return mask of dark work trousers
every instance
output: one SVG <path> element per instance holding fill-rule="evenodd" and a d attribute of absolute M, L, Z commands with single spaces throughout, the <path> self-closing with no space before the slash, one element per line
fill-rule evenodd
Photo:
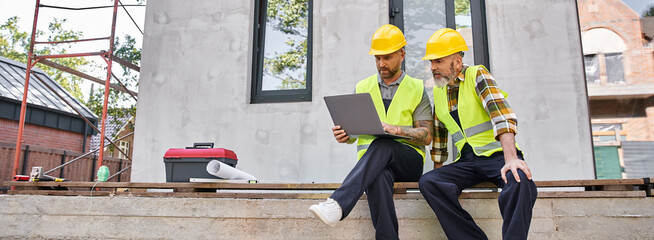
<path fill-rule="evenodd" d="M 415 149 L 391 139 L 379 138 L 373 141 L 365 153 L 346 177 L 341 186 L 330 197 L 337 201 L 343 210 L 343 219 L 348 215 L 364 192 L 366 192 L 373 225 L 376 230 L 376 239 L 398 239 L 398 224 L 393 199 L 393 185 L 395 181 L 418 181 L 423 171 L 423 158 Z"/>
<path fill-rule="evenodd" d="M 461 207 L 458 198 L 463 189 L 485 181 L 493 182 L 502 189 L 498 199 L 499 206 L 503 220 L 502 234 L 504 239 L 527 239 L 533 208 L 537 195 L 537 190 L 533 181 L 529 180 L 522 171 L 518 170 L 521 182 L 516 181 L 511 171 L 506 172 L 507 184 L 502 180 L 500 170 L 505 164 L 503 152 L 497 152 L 489 157 L 477 156 L 472 153 L 462 155 L 458 161 L 431 171 L 423 175 L 418 183 L 420 191 L 436 215 L 448 239 L 487 239 L 486 235 L 474 221 L 468 212 Z M 518 158 L 523 159 L 522 155 L 519 151 Z"/>

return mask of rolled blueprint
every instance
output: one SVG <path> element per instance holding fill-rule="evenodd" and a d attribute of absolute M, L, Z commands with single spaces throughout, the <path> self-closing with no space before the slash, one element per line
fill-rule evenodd
<path fill-rule="evenodd" d="M 257 179 L 253 176 L 238 169 L 232 167 L 221 162 L 217 160 L 211 160 L 206 167 L 207 172 L 212 175 L 224 179 L 232 179 L 253 180 Z"/>

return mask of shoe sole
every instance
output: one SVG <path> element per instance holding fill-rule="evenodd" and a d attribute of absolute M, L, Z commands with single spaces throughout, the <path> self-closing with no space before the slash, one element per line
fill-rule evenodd
<path fill-rule="evenodd" d="M 335 227 L 335 225 L 334 223 L 330 223 L 320 212 L 315 206 L 311 206 L 310 209 L 313 215 L 320 219 L 322 222 L 331 227 Z"/>

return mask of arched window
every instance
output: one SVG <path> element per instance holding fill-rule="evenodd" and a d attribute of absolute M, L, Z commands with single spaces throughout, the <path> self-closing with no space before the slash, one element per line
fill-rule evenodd
<path fill-rule="evenodd" d="M 621 84 L 625 83 L 625 77 L 623 63 L 623 54 L 627 49 L 624 41 L 617 33 L 605 28 L 595 28 L 582 32 L 582 45 L 584 57 L 586 76 L 586 80 L 588 84 Z"/>

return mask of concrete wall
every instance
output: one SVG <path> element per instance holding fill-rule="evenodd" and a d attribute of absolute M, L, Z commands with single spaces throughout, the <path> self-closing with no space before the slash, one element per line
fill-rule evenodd
<path fill-rule="evenodd" d="M 526 157 L 536 180 L 569 179 L 594 179 L 594 168 L 590 127 L 585 79 L 576 4 L 574 0 L 531 1 L 515 0 L 487 0 L 487 20 L 492 72 L 502 88 L 509 93 L 509 102 L 517 114 L 519 122 L 517 140 L 526 153 Z"/>
<path fill-rule="evenodd" d="M 374 232 L 366 202 L 361 199 L 346 220 L 337 224 L 336 228 L 330 228 L 311 215 L 307 208 L 317 200 L 182 198 L 114 197 L 89 197 L 0 195 L 0 238 L 5 239 L 201 239 L 374 239 Z M 654 239 L 654 230 L 651 226 L 654 221 L 654 198 L 559 198 L 547 199 L 539 198 L 534 208 L 529 237 L 531 239 Z M 399 234 L 401 239 L 446 239 L 437 219 L 425 201 L 421 199 L 399 199 L 395 201 L 399 223 Z M 496 199 L 461 199 L 462 206 L 467 209 L 490 239 L 501 239 L 501 219 Z"/>
<path fill-rule="evenodd" d="M 294 103 L 249 104 L 251 61 L 253 1 L 205 1 L 180 5 L 175 1 L 153 1 L 147 7 L 138 110 L 137 114 L 134 153 L 133 181 L 165 181 L 163 155 L 168 148 L 189 146 L 194 142 L 208 141 L 235 151 L 239 159 L 238 167 L 262 179 L 297 181 L 333 182 L 344 178 L 355 162 L 355 146 L 339 144 L 334 140 L 331 131 L 332 124 L 322 96 L 352 92 L 357 81 L 375 73 L 374 58 L 368 55 L 369 39 L 377 27 L 388 21 L 386 16 L 387 2 L 375 0 L 359 1 L 314 1 L 313 102 Z"/>
<path fill-rule="evenodd" d="M 332 123 L 323 101 L 323 96 L 352 92 L 356 82 L 376 72 L 373 58 L 367 54 L 372 33 L 382 24 L 388 23 L 388 0 L 346 1 L 314 1 L 313 54 L 313 102 L 296 103 L 249 104 L 253 11 L 253 1 L 213 1 L 205 0 L 181 5 L 173 1 L 156 1 L 149 3 L 147 8 L 134 151 L 133 181 L 165 181 L 163 155 L 167 149 L 189 146 L 194 142 L 208 141 L 235 151 L 239 157 L 238 167 L 262 179 L 309 182 L 340 182 L 355 163 L 355 146 L 336 143 L 331 133 Z M 519 140 L 538 179 L 570 179 L 593 178 L 593 171 L 582 64 L 575 0 L 563 0 L 543 2 L 531 0 L 527 9 L 524 1 L 512 0 L 507 1 L 487 0 L 487 11 L 492 72 L 511 95 L 509 100 L 520 118 Z M 427 161 L 425 169 L 432 169 L 432 163 Z"/>

